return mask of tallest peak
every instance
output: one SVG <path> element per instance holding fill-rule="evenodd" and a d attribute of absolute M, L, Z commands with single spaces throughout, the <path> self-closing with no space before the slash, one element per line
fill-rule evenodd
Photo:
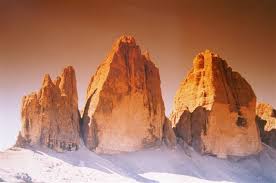
<path fill-rule="evenodd" d="M 119 37 L 117 41 L 117 42 L 122 43 L 132 44 L 136 44 L 135 38 L 132 36 L 126 35 L 122 35 L 124 36 Z"/>
<path fill-rule="evenodd" d="M 117 49 L 115 48 L 119 48 L 123 46 L 136 46 L 136 42 L 134 37 L 132 36 L 124 35 L 120 37 L 119 37 L 115 43 L 113 47 L 113 48 Z"/>
<path fill-rule="evenodd" d="M 70 72 L 74 72 L 74 70 L 73 66 L 69 65 L 70 66 L 65 67 L 63 71 L 66 72 L 66 71 Z"/>
<path fill-rule="evenodd" d="M 207 49 L 203 52 L 199 53 L 199 55 L 205 56 L 209 56 L 208 55 L 212 57 L 219 57 L 219 55 L 208 49 Z"/>

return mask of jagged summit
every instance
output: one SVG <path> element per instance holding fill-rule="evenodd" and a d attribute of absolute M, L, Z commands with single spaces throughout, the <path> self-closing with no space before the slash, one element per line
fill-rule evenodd
<path fill-rule="evenodd" d="M 207 49 L 202 52 L 197 55 L 203 55 L 203 56 L 207 55 L 211 55 L 212 57 L 216 57 L 220 58 L 220 56 L 216 53 L 210 50 L 211 49 Z"/>
<path fill-rule="evenodd" d="M 135 45 L 136 45 L 136 42 L 134 37 L 129 35 L 123 35 L 119 37 L 115 43 L 117 45 L 126 44 L 130 46 Z"/>
<path fill-rule="evenodd" d="M 23 97 L 22 103 L 21 116 L 22 119 L 21 130 L 18 137 L 17 144 L 19 146 L 23 146 L 28 144 L 33 145 L 40 145 L 49 147 L 58 151 L 70 150 L 74 150 L 78 149 L 80 140 L 79 137 L 79 122 L 80 118 L 78 110 L 78 103 L 75 72 L 72 66 L 68 66 L 63 71 L 61 75 L 53 82 L 49 74 L 44 75 L 42 88 L 38 92 L 34 92 L 27 96 Z"/>
<path fill-rule="evenodd" d="M 115 51 L 122 48 L 127 47 L 134 47 L 139 45 L 136 45 L 136 42 L 134 37 L 133 36 L 123 35 L 122 36 L 118 38 L 115 42 L 112 47 L 114 51 Z"/>
<path fill-rule="evenodd" d="M 219 55 L 207 49 L 205 51 L 198 54 L 194 57 L 193 62 L 193 68 L 196 69 L 204 69 L 202 68 L 206 67 L 211 64 L 223 64 L 225 68 L 226 67 L 228 68 L 227 62 L 220 57 L 219 56 Z M 231 69 L 230 66 L 229 68 Z M 223 63 L 220 63 L 221 62 Z"/>
<path fill-rule="evenodd" d="M 52 79 L 51 78 L 49 74 L 45 74 L 42 85 L 44 87 L 49 85 L 53 85 Z"/>

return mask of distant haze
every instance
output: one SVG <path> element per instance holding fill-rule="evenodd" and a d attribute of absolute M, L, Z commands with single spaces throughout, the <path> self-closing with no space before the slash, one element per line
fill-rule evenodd
<path fill-rule="evenodd" d="M 119 36 L 124 34 L 133 35 L 143 51 L 148 50 L 152 59 L 160 69 L 162 92 L 167 114 L 171 111 L 174 96 L 179 85 L 191 67 L 193 58 L 196 54 L 208 48 L 225 59 L 232 68 L 242 74 L 255 90 L 258 100 L 269 103 L 276 107 L 276 20 L 276 5 L 274 0 L 219 0 L 207 1 L 177 0 L 167 0 L 137 1 L 133 0 L 111 1 L 27 1 L 1 0 L 0 5 L 0 130 L 0 150 L 14 143 L 20 126 L 20 108 L 22 96 L 38 90 L 41 86 L 43 75 L 48 72 L 54 79 L 66 65 L 72 65 L 76 69 L 79 97 L 79 108 L 83 109 L 86 90 L 90 78 L 95 72 L 99 64 L 104 60 L 111 49 L 112 44 Z"/>

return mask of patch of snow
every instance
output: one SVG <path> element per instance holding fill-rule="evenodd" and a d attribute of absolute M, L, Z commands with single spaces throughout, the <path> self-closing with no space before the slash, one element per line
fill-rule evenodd
<path fill-rule="evenodd" d="M 15 182 L 111 182 L 139 182 L 152 183 L 193 182 L 197 183 L 224 182 L 243 182 L 247 183 L 258 182 L 266 183 L 267 182 L 276 182 L 276 150 L 264 145 L 264 150 L 258 155 L 248 157 L 240 159 L 231 158 L 227 160 L 220 159 L 210 156 L 202 156 L 194 151 L 190 148 L 183 150 L 180 146 L 172 150 L 165 147 L 155 148 L 145 150 L 131 153 L 124 153 L 112 155 L 99 155 L 90 151 L 82 146 L 79 151 L 73 152 L 58 153 L 48 149 L 39 147 L 35 147 L 26 149 L 22 148 L 12 148 L 4 152 L 0 152 L 0 181 Z"/>

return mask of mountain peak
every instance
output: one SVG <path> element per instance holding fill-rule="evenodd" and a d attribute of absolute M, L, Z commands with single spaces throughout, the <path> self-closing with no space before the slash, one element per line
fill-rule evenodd
<path fill-rule="evenodd" d="M 77 150 L 79 146 L 79 119 L 78 104 L 76 82 L 75 74 L 73 67 L 69 66 L 64 69 L 61 76 L 58 76 L 56 80 L 53 83 L 49 74 L 45 74 L 42 88 L 38 91 L 38 95 L 32 93 L 30 95 L 23 97 L 22 107 L 21 112 L 22 126 L 17 143 L 18 146 L 25 146 L 26 144 L 33 145 L 42 145 L 58 151 L 73 150 Z"/>
<path fill-rule="evenodd" d="M 177 135 L 193 146 L 198 151 L 202 153 L 209 153 L 217 155 L 219 157 L 224 158 L 229 155 L 238 156 L 245 156 L 258 153 L 262 148 L 255 121 L 255 113 L 256 97 L 249 83 L 239 74 L 233 71 L 222 58 L 208 50 L 196 56 L 193 62 L 193 67 L 179 88 L 175 97 L 173 110 L 171 119 L 176 129 Z"/>
<path fill-rule="evenodd" d="M 88 88 L 86 104 L 84 110 L 82 132 L 85 145 L 91 150 L 98 152 L 108 153 L 121 152 L 127 152 L 139 150 L 143 148 L 149 147 L 160 143 L 163 137 L 168 139 L 168 143 L 174 144 L 174 135 L 168 121 L 165 121 L 164 104 L 161 93 L 160 82 L 160 77 L 158 68 L 149 60 L 149 54 L 142 55 L 139 47 L 136 43 L 134 38 L 130 36 L 122 36 L 115 42 L 115 48 L 107 59 L 101 64 L 96 73 L 92 78 Z M 163 124 L 166 122 L 166 127 L 163 134 Z"/>
<path fill-rule="evenodd" d="M 53 84 L 52 80 L 49 74 L 45 74 L 44 77 L 42 86 L 48 86 Z"/>
<path fill-rule="evenodd" d="M 136 43 L 135 38 L 132 36 L 126 35 L 122 35 L 124 36 L 119 37 L 115 42 L 113 46 L 113 49 L 116 50 L 120 49 L 122 47 L 128 46 L 133 47 L 137 46 Z"/>

